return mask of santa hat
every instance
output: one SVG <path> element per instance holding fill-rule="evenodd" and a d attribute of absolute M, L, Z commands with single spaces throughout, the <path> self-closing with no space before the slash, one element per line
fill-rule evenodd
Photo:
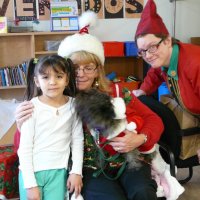
<path fill-rule="evenodd" d="M 97 20 L 97 14 L 92 11 L 88 10 L 79 17 L 79 23 L 80 31 L 77 33 L 71 36 L 67 36 L 61 43 L 58 49 L 58 55 L 59 55 L 63 57 L 68 57 L 73 53 L 79 51 L 84 51 L 95 54 L 99 59 L 100 60 L 102 65 L 104 65 L 105 58 L 104 53 L 104 49 L 102 43 L 94 36 L 88 33 L 88 28 L 93 26 L 96 24 Z"/>
<path fill-rule="evenodd" d="M 147 4 L 146 5 L 143 10 L 140 21 L 137 28 L 135 36 L 136 37 L 142 34 L 163 34 L 168 35 L 169 33 L 164 23 L 163 22 L 162 18 L 157 14 L 157 11 L 155 3 L 153 0 L 148 0 Z"/>

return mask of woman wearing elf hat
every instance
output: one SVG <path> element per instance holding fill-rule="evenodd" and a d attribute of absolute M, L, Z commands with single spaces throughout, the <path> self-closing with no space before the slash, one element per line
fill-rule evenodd
<path fill-rule="evenodd" d="M 81 30 L 76 34 L 66 37 L 61 43 L 58 50 L 58 54 L 64 57 L 71 59 L 75 65 L 77 86 L 80 91 L 96 88 L 100 91 L 110 95 L 113 97 L 119 96 L 125 99 L 127 112 L 131 111 L 137 116 L 142 118 L 144 120 L 143 125 L 138 133 L 134 135 L 132 131 L 124 130 L 125 136 L 121 138 L 117 137 L 112 140 L 111 144 L 114 150 L 121 153 L 125 153 L 133 150 L 137 148 L 141 151 L 148 152 L 158 141 L 163 130 L 163 125 L 161 119 L 147 107 L 140 102 L 131 92 L 122 88 L 118 85 L 117 87 L 110 87 L 110 84 L 105 77 L 104 66 L 105 57 L 102 43 L 95 37 L 89 34 L 88 33 L 88 27 L 92 25 L 95 21 L 96 16 L 93 12 L 88 12 L 83 14 L 80 21 L 80 26 Z M 124 162 L 124 158 L 121 154 L 113 160 L 105 160 L 105 164 L 99 162 L 99 156 L 98 133 L 96 138 L 93 137 L 85 124 L 84 129 L 85 144 L 84 153 L 83 182 L 83 196 L 85 200 L 125 200 L 129 199 L 134 200 L 156 200 L 157 183 L 151 178 L 151 168 L 149 164 L 145 163 L 138 169 L 121 168 Z M 24 102 L 17 108 L 16 117 L 18 128 L 21 124 L 32 113 L 32 105 L 28 102 Z M 99 170 L 102 165 L 104 165 L 103 172 Z M 108 175 L 104 176 L 104 171 Z M 119 172 L 120 169 L 124 169 L 123 171 Z"/>
<path fill-rule="evenodd" d="M 134 90 L 133 93 L 144 103 L 159 115 L 163 120 L 165 127 L 164 133 L 161 139 L 170 145 L 176 157 L 181 153 L 176 150 L 180 148 L 180 140 L 177 133 L 180 128 L 188 128 L 200 126 L 200 51 L 200 47 L 190 44 L 185 44 L 174 39 L 170 35 L 166 27 L 161 18 L 157 13 L 155 4 L 153 0 L 148 0 L 148 1 L 144 9 L 134 37 L 138 47 L 138 55 L 142 57 L 151 67 L 148 72 L 142 84 L 138 90 Z M 163 98 L 162 102 L 169 105 L 175 111 L 173 112 L 161 103 L 154 100 L 148 96 L 155 92 L 162 83 L 162 82 L 166 82 L 172 96 Z M 177 116 L 184 114 L 188 120 L 181 123 L 181 119 Z M 196 150 L 192 153 L 196 154 Z M 189 119 L 191 119 L 189 124 Z"/>

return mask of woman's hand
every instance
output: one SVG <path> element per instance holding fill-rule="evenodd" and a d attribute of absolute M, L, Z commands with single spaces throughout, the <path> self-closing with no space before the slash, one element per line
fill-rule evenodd
<path fill-rule="evenodd" d="M 113 146 L 114 150 L 115 150 L 121 153 L 126 153 L 131 151 L 142 145 L 144 142 L 144 137 L 146 137 L 142 134 L 139 134 L 126 130 L 124 131 L 122 131 L 126 134 L 122 137 L 116 137 L 110 140 L 112 142 L 108 143 Z"/>
<path fill-rule="evenodd" d="M 139 89 L 137 90 L 133 90 L 132 93 L 137 97 L 138 97 L 142 95 L 146 95 L 146 94 L 143 90 Z"/>
<path fill-rule="evenodd" d="M 33 111 L 33 107 L 34 108 L 32 103 L 29 101 L 25 101 L 21 103 L 20 103 L 18 107 L 16 109 L 15 113 L 15 117 L 17 125 L 18 130 L 20 130 L 23 123 L 25 121 L 30 117 L 31 117 Z"/>
<path fill-rule="evenodd" d="M 79 197 L 77 196 L 81 193 L 82 185 L 83 187 L 82 179 L 81 175 L 75 174 L 70 174 L 68 179 L 67 182 L 67 186 L 68 190 L 70 193 L 74 191 L 75 195 L 75 198 Z"/>

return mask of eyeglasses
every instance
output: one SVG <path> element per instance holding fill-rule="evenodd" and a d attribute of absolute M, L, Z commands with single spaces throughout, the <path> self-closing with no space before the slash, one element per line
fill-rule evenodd
<path fill-rule="evenodd" d="M 157 44 L 151 45 L 148 49 L 144 50 L 139 50 L 138 52 L 138 56 L 143 57 L 147 56 L 146 55 L 146 52 L 153 54 L 154 53 L 157 51 L 160 45 L 164 39 L 161 39 Z"/>
<path fill-rule="evenodd" d="M 81 70 L 86 74 L 90 74 L 94 73 L 97 68 L 97 66 L 91 65 L 86 65 L 82 68 L 81 69 L 79 65 L 78 65 L 76 66 L 75 67 L 75 72 L 77 73 Z"/>

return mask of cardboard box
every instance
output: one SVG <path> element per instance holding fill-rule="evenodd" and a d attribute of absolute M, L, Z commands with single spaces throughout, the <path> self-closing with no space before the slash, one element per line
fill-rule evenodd
<path fill-rule="evenodd" d="M 120 56 L 124 56 L 124 43 L 122 42 L 118 42 L 114 41 L 112 42 L 103 42 L 105 57 L 111 57 Z"/>

